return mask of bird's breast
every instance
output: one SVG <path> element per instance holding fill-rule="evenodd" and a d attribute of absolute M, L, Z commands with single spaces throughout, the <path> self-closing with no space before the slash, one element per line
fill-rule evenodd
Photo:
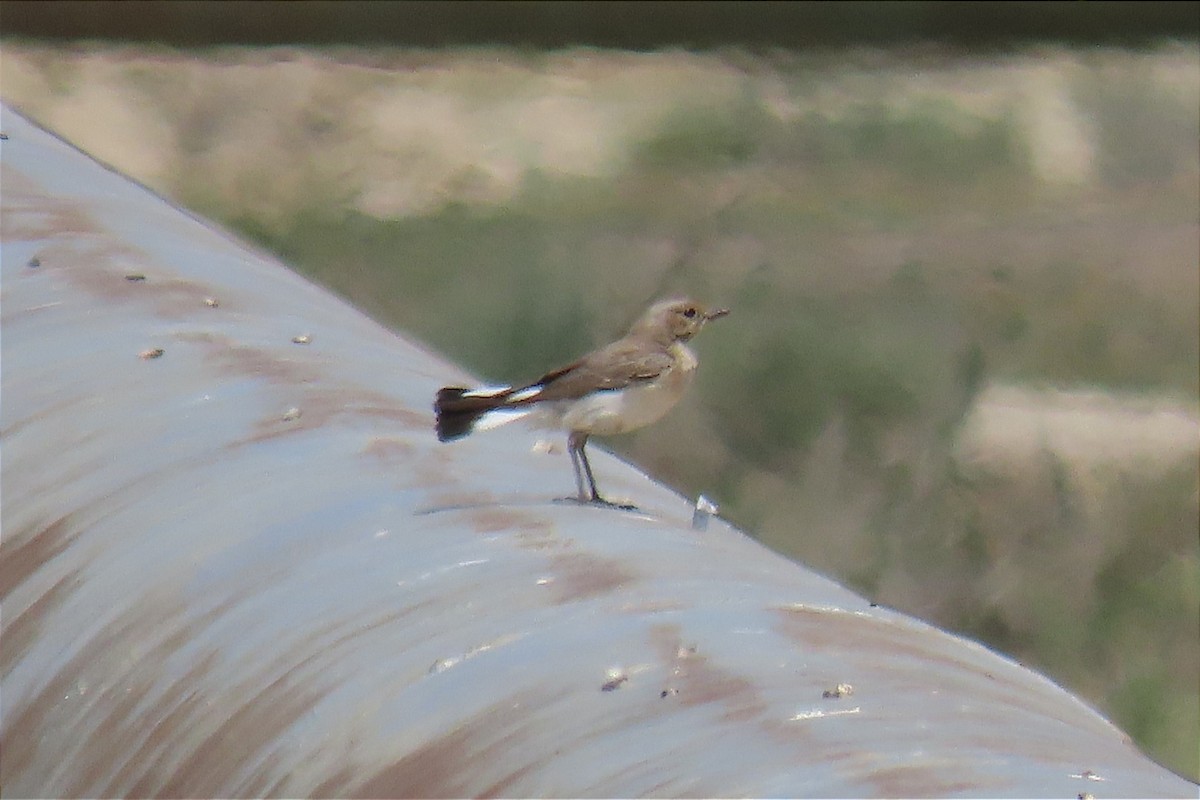
<path fill-rule="evenodd" d="M 673 366 L 654 379 L 633 384 L 619 390 L 594 392 L 563 407 L 561 424 L 564 428 L 600 436 L 629 432 L 653 423 L 667 413 L 683 396 L 692 380 L 697 364 L 694 354 L 684 345 L 677 343 L 670 348 L 674 361 Z"/>

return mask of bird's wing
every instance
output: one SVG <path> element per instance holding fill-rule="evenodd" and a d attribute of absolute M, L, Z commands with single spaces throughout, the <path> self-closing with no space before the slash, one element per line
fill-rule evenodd
<path fill-rule="evenodd" d="M 597 390 L 615 390 L 656 378 L 672 366 L 674 360 L 669 353 L 659 348 L 647 348 L 644 342 L 621 340 L 597 351 L 572 364 L 549 373 L 531 386 L 541 388 L 534 399 L 538 401 L 547 400 L 576 399 Z"/>

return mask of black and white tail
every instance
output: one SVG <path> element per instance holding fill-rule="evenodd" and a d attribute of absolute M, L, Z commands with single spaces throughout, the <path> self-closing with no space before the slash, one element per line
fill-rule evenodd
<path fill-rule="evenodd" d="M 532 410 L 528 404 L 539 391 L 540 387 L 515 390 L 510 387 L 491 387 L 472 390 L 460 387 L 445 387 L 438 391 L 435 402 L 436 430 L 439 441 L 446 442 L 461 438 L 476 430 L 485 430 L 523 417 Z"/>

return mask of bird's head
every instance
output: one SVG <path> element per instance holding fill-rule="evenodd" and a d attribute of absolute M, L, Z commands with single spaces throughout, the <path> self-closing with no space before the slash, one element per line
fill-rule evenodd
<path fill-rule="evenodd" d="M 720 308 L 708 308 L 688 298 L 676 298 L 659 302 L 649 308 L 634 327 L 632 331 L 649 335 L 655 339 L 663 342 L 688 341 L 709 321 L 728 314 L 728 309 Z"/>

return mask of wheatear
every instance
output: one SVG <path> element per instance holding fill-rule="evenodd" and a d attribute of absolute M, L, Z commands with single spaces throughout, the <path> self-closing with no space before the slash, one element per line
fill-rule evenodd
<path fill-rule="evenodd" d="M 671 299 L 654 304 L 622 338 L 523 387 L 493 387 L 474 389 L 447 387 L 438 391 L 435 404 L 437 434 L 440 441 L 449 441 L 529 415 L 538 426 L 566 430 L 579 502 L 615 506 L 600 495 L 584 448 L 591 435 L 605 436 L 628 432 L 657 421 L 680 400 L 692 380 L 698 361 L 686 344 L 708 321 L 728 314 L 727 309 L 708 309 L 689 299 Z"/>

